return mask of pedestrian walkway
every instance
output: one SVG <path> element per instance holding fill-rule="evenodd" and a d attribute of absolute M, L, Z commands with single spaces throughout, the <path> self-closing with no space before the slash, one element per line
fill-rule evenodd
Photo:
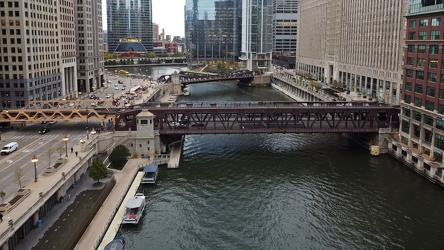
<path fill-rule="evenodd" d="M 87 249 L 96 249 L 100 243 L 101 238 L 105 233 L 116 212 L 134 179 L 139 168 L 149 163 L 147 159 L 130 159 L 121 171 L 115 173 L 114 176 L 116 180 L 116 184 L 102 205 L 102 207 L 91 222 L 74 249 L 82 250 Z"/>

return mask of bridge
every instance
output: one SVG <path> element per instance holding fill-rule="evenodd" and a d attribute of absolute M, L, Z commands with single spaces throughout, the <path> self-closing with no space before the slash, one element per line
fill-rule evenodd
<path fill-rule="evenodd" d="M 159 131 L 160 135 L 218 134 L 270 133 L 378 133 L 379 129 L 384 128 L 397 131 L 399 127 L 399 107 L 379 103 L 359 102 L 227 102 L 219 103 L 213 102 L 179 103 L 145 103 L 135 107 L 131 110 L 123 112 L 116 118 L 116 130 L 136 130 L 136 116 L 143 108 L 154 114 L 154 129 Z"/>
<path fill-rule="evenodd" d="M 183 74 L 182 71 L 179 77 L 179 82 L 183 85 L 193 84 L 198 83 L 215 81 L 236 80 L 242 82 L 249 83 L 253 79 L 255 74 L 254 72 L 245 70 L 246 71 L 240 71 L 231 73 L 219 74 L 206 73 L 194 74 Z M 162 75 L 156 80 L 159 82 L 169 83 L 173 81 L 171 75 Z"/>

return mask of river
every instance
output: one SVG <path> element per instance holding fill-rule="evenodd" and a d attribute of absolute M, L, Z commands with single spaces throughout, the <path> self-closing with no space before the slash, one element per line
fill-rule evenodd
<path fill-rule="evenodd" d="M 123 227 L 121 231 L 127 242 L 128 249 L 375 249 L 444 249 L 443 225 L 444 221 L 444 190 L 421 177 L 389 156 L 371 157 L 368 150 L 359 146 L 346 135 L 330 134 L 251 134 L 247 135 L 199 135 L 187 136 L 184 143 L 182 159 L 178 170 L 168 170 L 161 168 L 158 184 L 154 186 L 144 186 L 139 189 L 147 196 L 147 205 L 142 222 L 134 227 Z M 188 87 L 192 95 L 183 99 L 189 101 L 230 101 L 291 100 L 273 88 L 256 88 L 240 87 L 231 82 L 194 84 Z"/>

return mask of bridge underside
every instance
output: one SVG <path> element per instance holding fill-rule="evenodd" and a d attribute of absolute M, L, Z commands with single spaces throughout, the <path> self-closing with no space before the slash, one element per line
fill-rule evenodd
<path fill-rule="evenodd" d="M 389 128 L 398 129 L 399 124 L 398 109 L 393 107 L 354 103 L 351 107 L 350 103 L 336 102 L 331 103 L 325 102 L 307 102 L 303 103 L 293 102 L 275 102 L 258 104 L 244 103 L 214 104 L 205 105 L 201 104 L 185 104 L 175 103 L 168 106 L 164 104 L 148 107 L 149 111 L 155 115 L 154 125 L 156 130 L 159 130 L 161 135 L 211 134 L 273 133 L 377 133 L 380 128 Z"/>

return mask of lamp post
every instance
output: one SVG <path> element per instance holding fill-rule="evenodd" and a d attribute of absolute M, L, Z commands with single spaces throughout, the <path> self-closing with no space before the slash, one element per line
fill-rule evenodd
<path fill-rule="evenodd" d="M 38 181 L 37 176 L 37 170 L 36 163 L 38 162 L 38 158 L 34 155 L 31 161 L 33 162 L 34 166 L 35 174 L 35 178 L 34 182 L 37 182 Z"/>
<path fill-rule="evenodd" d="M 88 107 L 86 107 L 86 131 L 87 139 L 89 139 L 88 127 L 88 123 L 89 113 Z"/>
<path fill-rule="evenodd" d="M 67 151 L 68 153 L 67 148 L 67 143 L 69 139 L 65 134 L 65 138 L 64 136 L 63 140 L 65 143 L 65 157 L 68 157 L 68 154 Z"/>

